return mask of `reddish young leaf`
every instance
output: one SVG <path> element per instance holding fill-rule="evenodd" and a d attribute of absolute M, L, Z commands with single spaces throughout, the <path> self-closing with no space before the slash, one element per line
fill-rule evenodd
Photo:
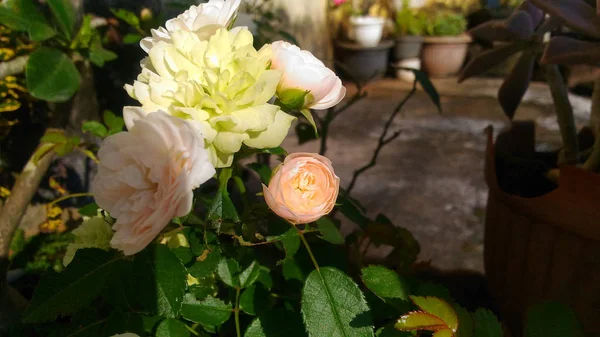
<path fill-rule="evenodd" d="M 509 41 L 513 39 L 513 36 L 511 32 L 507 30 L 504 20 L 491 20 L 487 22 L 477 26 L 472 29 L 468 32 L 474 39 L 492 42 L 493 41 Z"/>
<path fill-rule="evenodd" d="M 547 45 L 541 60 L 542 63 L 551 64 L 564 64 L 568 65 L 575 64 L 586 64 L 596 66 L 600 63 L 600 44 L 583 41 L 561 36 L 557 36 L 552 38 Z"/>
<path fill-rule="evenodd" d="M 560 20 L 566 25 L 585 34 L 595 38 L 600 38 L 600 19 L 596 14 L 595 10 L 583 0 L 530 0 L 533 4 L 545 12 Z"/>
<path fill-rule="evenodd" d="M 517 11 L 507 19 L 506 24 L 506 28 L 512 35 L 514 39 L 521 40 L 526 40 L 530 39 L 534 31 L 534 26 L 532 22 L 532 19 L 528 13 L 524 11 Z"/>
<path fill-rule="evenodd" d="M 529 15 L 534 28 L 538 26 L 543 20 L 544 18 L 544 14 L 540 9 L 535 6 L 529 1 L 524 1 L 519 8 L 519 10 L 527 12 Z"/>
<path fill-rule="evenodd" d="M 500 46 L 486 52 L 471 60 L 463 70 L 459 76 L 458 83 L 462 82 L 467 79 L 481 74 L 497 66 L 505 61 L 512 55 L 523 49 L 523 44 L 519 42 L 512 42 L 512 43 Z"/>
<path fill-rule="evenodd" d="M 499 102 L 506 116 L 511 120 L 512 120 L 519 105 L 528 88 L 532 77 L 534 64 L 535 60 L 534 56 L 531 52 L 525 51 L 511 72 L 505 80 L 499 90 L 498 97 Z"/>
<path fill-rule="evenodd" d="M 443 329 L 434 333 L 432 337 L 453 337 L 455 336 L 453 332 L 449 329 Z"/>
<path fill-rule="evenodd" d="M 458 325 L 458 316 L 455 310 L 450 304 L 443 300 L 436 297 L 428 297 L 410 296 L 410 298 L 416 306 L 417 306 L 422 310 L 435 317 L 436 317 L 442 321 L 446 327 L 450 329 L 454 332 L 456 332 Z"/>

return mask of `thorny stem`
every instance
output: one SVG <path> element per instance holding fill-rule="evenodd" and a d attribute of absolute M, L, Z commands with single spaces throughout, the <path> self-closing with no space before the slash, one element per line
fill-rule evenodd
<path fill-rule="evenodd" d="M 388 137 L 388 133 L 389 129 L 397 115 L 401 110 L 405 103 L 415 94 L 416 90 L 417 81 L 413 81 L 413 86 L 411 90 L 397 106 L 393 113 L 390 116 L 379 139 L 378 144 L 369 163 L 368 163 L 354 172 L 352 179 L 346 190 L 346 195 L 349 196 L 351 192 L 354 187 L 359 176 L 369 169 L 375 166 L 378 157 L 380 152 L 384 146 L 388 144 L 395 139 L 400 135 L 399 131 L 394 132 L 391 136 Z"/>
<path fill-rule="evenodd" d="M 239 302 L 241 289 L 240 287 L 236 287 L 236 297 L 235 304 L 234 317 L 235 321 L 236 333 L 237 337 L 242 337 L 241 333 L 239 316 L 240 308 L 240 300 Z"/>
<path fill-rule="evenodd" d="M 563 80 L 562 76 L 557 65 L 545 65 L 546 79 L 550 88 L 554 103 L 564 149 L 564 156 L 565 160 L 564 164 L 569 165 L 576 165 L 578 161 L 579 145 L 578 146 L 577 132 L 572 107 L 568 98 L 568 92 Z"/>

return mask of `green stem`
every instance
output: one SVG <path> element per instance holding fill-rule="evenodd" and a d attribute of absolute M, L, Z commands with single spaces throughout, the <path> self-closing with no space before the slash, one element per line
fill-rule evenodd
<path fill-rule="evenodd" d="M 241 333 L 239 316 L 240 310 L 240 301 L 239 303 L 241 289 L 240 287 L 236 287 L 236 297 L 235 304 L 234 317 L 235 321 L 236 333 L 237 337 L 242 337 Z"/>
<path fill-rule="evenodd" d="M 305 247 L 317 271 L 321 270 L 312 251 L 304 235 L 303 231 L 294 226 L 298 231 L 299 236 Z"/>
<path fill-rule="evenodd" d="M 60 202 L 71 198 L 84 197 L 93 196 L 93 194 L 91 193 L 73 193 L 75 194 L 70 194 L 59 198 L 53 201 L 48 204 L 49 207 Z"/>
<path fill-rule="evenodd" d="M 578 162 L 579 144 L 578 146 L 577 132 L 572 107 L 569 101 L 567 88 L 557 65 L 549 65 L 545 67 L 546 79 L 550 88 L 555 106 L 558 122 L 563 142 L 564 160 L 564 164 L 571 165 L 576 165 Z"/>

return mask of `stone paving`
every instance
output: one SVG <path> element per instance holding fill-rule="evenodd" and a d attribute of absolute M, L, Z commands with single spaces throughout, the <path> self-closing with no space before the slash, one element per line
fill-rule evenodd
<path fill-rule="evenodd" d="M 483 220 L 487 195 L 487 189 L 483 177 L 483 161 L 485 149 L 484 129 L 491 124 L 496 132 L 509 124 L 494 96 L 501 80 L 476 79 L 459 86 L 453 78 L 433 82 L 442 96 L 443 111 L 440 115 L 425 93 L 420 91 L 406 104 L 401 115 L 394 121 L 392 129 L 402 131 L 401 135 L 381 151 L 377 166 L 360 177 L 352 195 L 366 206 L 372 216 L 384 212 L 395 224 L 411 230 L 422 245 L 420 261 L 430 261 L 434 267 L 444 270 L 456 270 L 483 271 Z M 327 156 L 332 160 L 343 185 L 347 186 L 354 171 L 369 161 L 385 122 L 397 103 L 404 97 L 411 85 L 394 79 L 384 79 L 367 86 L 368 97 L 356 104 L 333 122 L 328 148 Z M 546 85 L 535 83 L 530 88 L 517 114 L 516 119 L 534 119 L 538 125 L 538 138 L 543 148 L 557 148 L 560 140 L 549 93 Z M 314 141 L 299 146 L 292 132 L 283 145 L 289 152 L 300 151 L 317 152 L 319 144 Z M 579 124 L 583 123 L 589 114 L 589 100 L 581 97 L 571 96 Z M 353 229 L 346 223 L 342 230 L 347 233 Z M 356 89 L 349 85 L 349 97 Z M 377 255 L 377 250 L 369 255 Z"/>

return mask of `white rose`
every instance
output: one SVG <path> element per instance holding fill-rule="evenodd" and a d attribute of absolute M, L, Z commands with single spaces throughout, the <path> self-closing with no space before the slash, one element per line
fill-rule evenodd
<path fill-rule="evenodd" d="M 151 113 L 142 119 L 136 119 L 128 132 L 122 132 L 105 139 L 98 153 L 99 162 L 98 171 L 92 186 L 97 204 L 117 219 L 112 229 L 116 231 L 110 243 L 112 247 L 123 251 L 125 255 L 132 255 L 145 248 L 173 218 L 187 215 L 191 210 L 193 198 L 192 190 L 208 180 L 215 174 L 215 170 L 209 160 L 209 153 L 204 147 L 203 136 L 189 122 L 169 115 L 161 111 Z"/>
<path fill-rule="evenodd" d="M 162 27 L 156 30 L 152 28 L 151 32 L 152 36 L 143 39 L 140 44 L 143 50 L 147 52 L 159 41 L 170 41 L 172 33 L 182 30 L 193 32 L 197 34 L 202 40 L 206 40 L 219 29 L 224 27 L 227 28 L 232 24 L 236 16 L 241 0 L 211 0 L 207 3 L 204 3 L 196 6 L 192 6 L 186 11 L 175 18 L 168 20 L 165 25 L 166 29 Z"/>
<path fill-rule="evenodd" d="M 273 55 L 272 60 L 272 69 L 280 70 L 283 74 L 277 92 L 279 97 L 289 101 L 293 100 L 293 96 L 308 92 L 304 98 L 304 102 L 299 105 L 303 105 L 296 108 L 309 108 L 319 110 L 327 109 L 339 103 L 345 96 L 346 90 L 338 76 L 311 53 L 287 42 L 281 41 L 277 41 L 272 44 Z"/>

